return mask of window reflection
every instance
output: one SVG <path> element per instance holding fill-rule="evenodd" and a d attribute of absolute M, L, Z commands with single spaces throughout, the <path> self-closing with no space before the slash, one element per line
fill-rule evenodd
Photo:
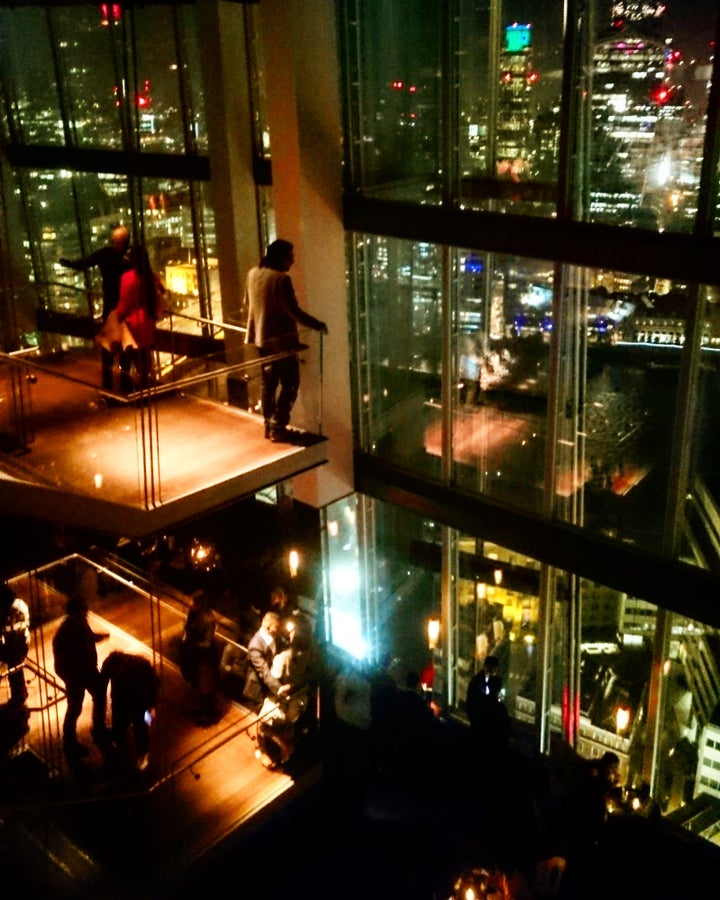
<path fill-rule="evenodd" d="M 457 651 L 456 694 L 461 706 L 464 702 L 469 681 L 482 667 L 490 654 L 498 659 L 498 673 L 503 685 L 503 697 L 511 716 L 521 721 L 532 721 L 536 682 L 540 566 L 538 562 L 494 544 L 459 535 L 457 542 L 459 576 L 455 600 L 458 642 Z"/>

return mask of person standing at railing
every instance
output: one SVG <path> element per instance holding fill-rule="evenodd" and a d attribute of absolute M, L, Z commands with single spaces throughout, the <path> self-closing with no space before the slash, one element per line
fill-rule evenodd
<path fill-rule="evenodd" d="M 120 284 L 122 276 L 131 266 L 127 255 L 130 243 L 130 235 L 128 229 L 121 224 L 112 229 L 110 244 L 100 248 L 86 256 L 73 260 L 61 257 L 58 264 L 77 271 L 85 271 L 96 266 L 100 270 L 102 284 L 102 322 L 106 321 L 108 316 L 117 306 L 120 294 Z M 113 384 L 112 374 L 116 353 L 101 346 L 102 387 L 107 390 L 112 390 Z"/>
<path fill-rule="evenodd" d="M 156 339 L 156 324 L 162 313 L 162 299 L 167 292 L 159 277 L 152 269 L 146 249 L 142 244 L 134 244 L 129 252 L 130 267 L 121 277 L 119 298 L 115 313 L 120 326 L 127 325 L 121 340 L 121 390 L 128 393 L 134 388 L 130 372 L 133 366 L 137 372 L 141 390 L 147 388 L 151 382 L 152 370 L 152 353 Z"/>
<path fill-rule="evenodd" d="M 248 309 L 246 343 L 253 344 L 258 348 L 261 357 L 282 356 L 262 364 L 262 407 L 266 437 L 273 441 L 290 441 L 293 435 L 288 428 L 291 412 L 299 391 L 300 373 L 297 352 L 304 347 L 299 341 L 298 324 L 326 334 L 328 330 L 326 324 L 312 316 L 299 306 L 289 272 L 294 260 L 293 245 L 286 240 L 278 239 L 270 244 L 259 265 L 249 271 L 246 282 L 245 299 Z"/>

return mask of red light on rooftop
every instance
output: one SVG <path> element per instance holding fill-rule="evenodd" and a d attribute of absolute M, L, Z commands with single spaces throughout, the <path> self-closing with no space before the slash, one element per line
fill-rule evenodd
<path fill-rule="evenodd" d="M 659 85 L 651 90 L 651 101 L 658 105 L 663 105 L 671 99 L 672 93 L 671 89 L 663 85 Z"/>
<path fill-rule="evenodd" d="M 391 82 L 391 87 L 395 90 L 402 90 L 404 87 L 404 82 L 400 80 L 396 80 L 396 81 Z"/>
<path fill-rule="evenodd" d="M 120 21 L 122 14 L 122 5 L 117 3 L 101 3 L 99 9 L 101 18 L 100 22 L 101 26 L 107 26 L 111 23 L 116 23 Z"/>
<path fill-rule="evenodd" d="M 513 74 L 509 71 L 504 71 L 501 76 L 501 82 L 504 84 L 508 84 L 512 82 L 513 78 Z"/>
<path fill-rule="evenodd" d="M 526 74 L 526 79 L 529 84 L 535 84 L 539 80 L 539 76 L 536 71 L 532 71 Z"/>

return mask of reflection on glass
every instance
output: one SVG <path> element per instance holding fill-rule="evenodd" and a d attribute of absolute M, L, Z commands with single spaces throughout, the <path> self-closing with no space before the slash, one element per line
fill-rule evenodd
<path fill-rule="evenodd" d="M 452 448 L 455 481 L 458 485 L 523 507 L 541 511 L 545 444 L 550 341 L 552 329 L 553 266 L 546 262 L 460 250 L 456 260 L 457 328 L 455 348 L 454 406 Z M 439 432 L 433 448 L 440 452 Z M 441 428 L 439 416 L 434 430 Z"/>
<path fill-rule="evenodd" d="M 511 717 L 524 721 L 532 721 L 536 684 L 537 664 L 536 653 L 539 605 L 540 565 L 536 561 L 491 543 L 460 535 L 457 540 L 458 567 L 459 573 L 455 597 L 457 642 L 456 695 L 460 704 L 464 703 L 470 678 L 482 668 L 488 655 L 495 656 L 499 660 L 498 674 L 502 681 L 504 699 Z"/>
<path fill-rule="evenodd" d="M 439 248 L 433 245 L 367 237 L 359 247 L 360 275 L 365 291 L 360 299 L 367 309 L 367 329 L 363 336 L 361 352 L 367 381 L 361 401 L 363 413 L 367 419 L 368 449 L 407 466 L 433 471 L 438 468 L 437 454 L 428 449 L 427 442 L 433 440 L 430 430 L 438 415 L 440 397 L 441 351 L 439 337 L 441 322 L 441 261 Z"/>

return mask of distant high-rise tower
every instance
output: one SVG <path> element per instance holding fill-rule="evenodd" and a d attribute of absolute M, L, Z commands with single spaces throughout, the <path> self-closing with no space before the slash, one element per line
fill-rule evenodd
<path fill-rule="evenodd" d="M 617 3 L 613 8 L 612 28 L 596 45 L 593 61 L 592 100 L 593 133 L 590 180 L 591 216 L 618 224 L 626 219 L 650 227 L 662 227 L 669 210 L 668 201 L 681 168 L 678 156 L 684 126 L 681 83 L 676 76 L 677 52 L 657 34 L 664 4 Z"/>
<path fill-rule="evenodd" d="M 538 74 L 533 65 L 532 48 L 532 25 L 516 23 L 505 27 L 503 47 L 500 58 L 500 86 L 498 106 L 496 157 L 498 161 L 498 173 L 521 179 L 524 171 L 532 168 L 535 152 L 533 137 L 535 114 L 535 87 L 538 81 Z"/>

